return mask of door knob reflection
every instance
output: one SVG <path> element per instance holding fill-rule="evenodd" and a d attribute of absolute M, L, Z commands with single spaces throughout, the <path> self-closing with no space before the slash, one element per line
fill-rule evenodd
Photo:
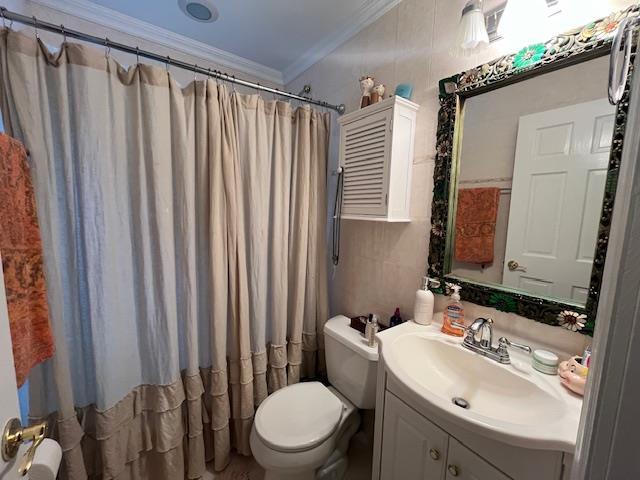
<path fill-rule="evenodd" d="M 514 260 L 510 260 L 507 264 L 508 269 L 511 271 L 519 271 L 526 272 L 526 267 L 519 265 L 519 263 L 518 262 Z"/>

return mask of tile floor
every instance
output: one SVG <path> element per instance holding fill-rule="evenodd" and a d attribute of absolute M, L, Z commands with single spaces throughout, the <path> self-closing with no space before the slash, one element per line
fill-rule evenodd
<path fill-rule="evenodd" d="M 264 476 L 264 471 L 255 461 L 252 457 L 247 457 L 233 453 L 229 466 L 223 472 L 213 472 L 213 464 L 208 464 L 208 470 L 202 480 L 263 480 Z"/>
<path fill-rule="evenodd" d="M 371 436 L 360 430 L 352 439 L 348 453 L 349 467 L 344 480 L 371 480 L 372 445 L 370 440 Z M 230 464 L 223 472 L 214 472 L 210 463 L 210 469 L 202 480 L 263 480 L 264 476 L 264 471 L 255 461 L 252 457 L 247 457 L 236 454 L 233 454 Z"/>

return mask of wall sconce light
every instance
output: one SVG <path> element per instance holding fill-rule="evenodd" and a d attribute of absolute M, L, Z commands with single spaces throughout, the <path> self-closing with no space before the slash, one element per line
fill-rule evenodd
<path fill-rule="evenodd" d="M 492 42 L 505 38 L 512 48 L 518 47 L 544 40 L 551 35 L 547 31 L 549 18 L 560 12 L 560 0 L 469 0 L 463 10 L 458 29 L 454 53 L 460 56 L 470 56 L 481 48 Z M 586 1 L 598 3 L 598 0 L 572 0 L 583 7 Z"/>
<path fill-rule="evenodd" d="M 463 9 L 458 28 L 456 43 L 456 53 L 462 56 L 467 56 L 473 54 L 478 48 L 483 47 L 489 44 L 489 37 L 487 31 L 485 20 L 485 16 L 482 9 L 482 0 L 469 0 Z"/>

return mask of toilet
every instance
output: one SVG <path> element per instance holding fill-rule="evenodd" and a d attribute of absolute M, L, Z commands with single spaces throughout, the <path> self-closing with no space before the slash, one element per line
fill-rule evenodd
<path fill-rule="evenodd" d="M 377 347 L 369 347 L 360 333 L 350 327 L 350 319 L 344 316 L 337 316 L 327 321 L 324 328 L 327 371 L 330 387 L 318 382 L 303 382 L 283 388 L 275 392 L 262 402 L 256 413 L 250 437 L 250 443 L 254 459 L 266 470 L 265 480 L 338 480 L 343 479 L 347 468 L 346 455 L 351 437 L 356 433 L 360 424 L 359 409 L 373 409 L 375 405 L 377 365 L 378 359 Z"/>

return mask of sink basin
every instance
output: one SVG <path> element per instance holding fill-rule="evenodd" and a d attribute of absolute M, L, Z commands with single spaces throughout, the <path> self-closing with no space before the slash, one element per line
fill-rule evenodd
<path fill-rule="evenodd" d="M 515 365 L 503 365 L 464 348 L 459 340 L 443 335 L 435 327 L 422 327 L 415 324 L 392 333 L 381 335 L 381 354 L 388 374 L 414 396 L 414 402 L 418 402 L 444 418 L 498 440 L 529 448 L 558 449 L 566 451 L 574 451 L 582 400 L 565 390 L 560 384 L 558 377 L 545 375 L 532 369 L 527 359 L 513 359 Z"/>
<path fill-rule="evenodd" d="M 540 422 L 540 412 L 543 411 L 546 419 L 558 418 L 561 414 L 559 399 L 529 380 L 521 377 L 514 371 L 503 368 L 496 362 L 482 358 L 457 344 L 449 343 L 439 339 L 407 334 L 395 341 L 394 348 L 399 367 L 418 383 L 438 397 L 444 402 L 448 401 L 454 404 L 452 398 L 461 398 L 468 402 L 468 410 L 484 417 L 487 421 L 491 419 L 525 425 L 532 425 Z"/>

